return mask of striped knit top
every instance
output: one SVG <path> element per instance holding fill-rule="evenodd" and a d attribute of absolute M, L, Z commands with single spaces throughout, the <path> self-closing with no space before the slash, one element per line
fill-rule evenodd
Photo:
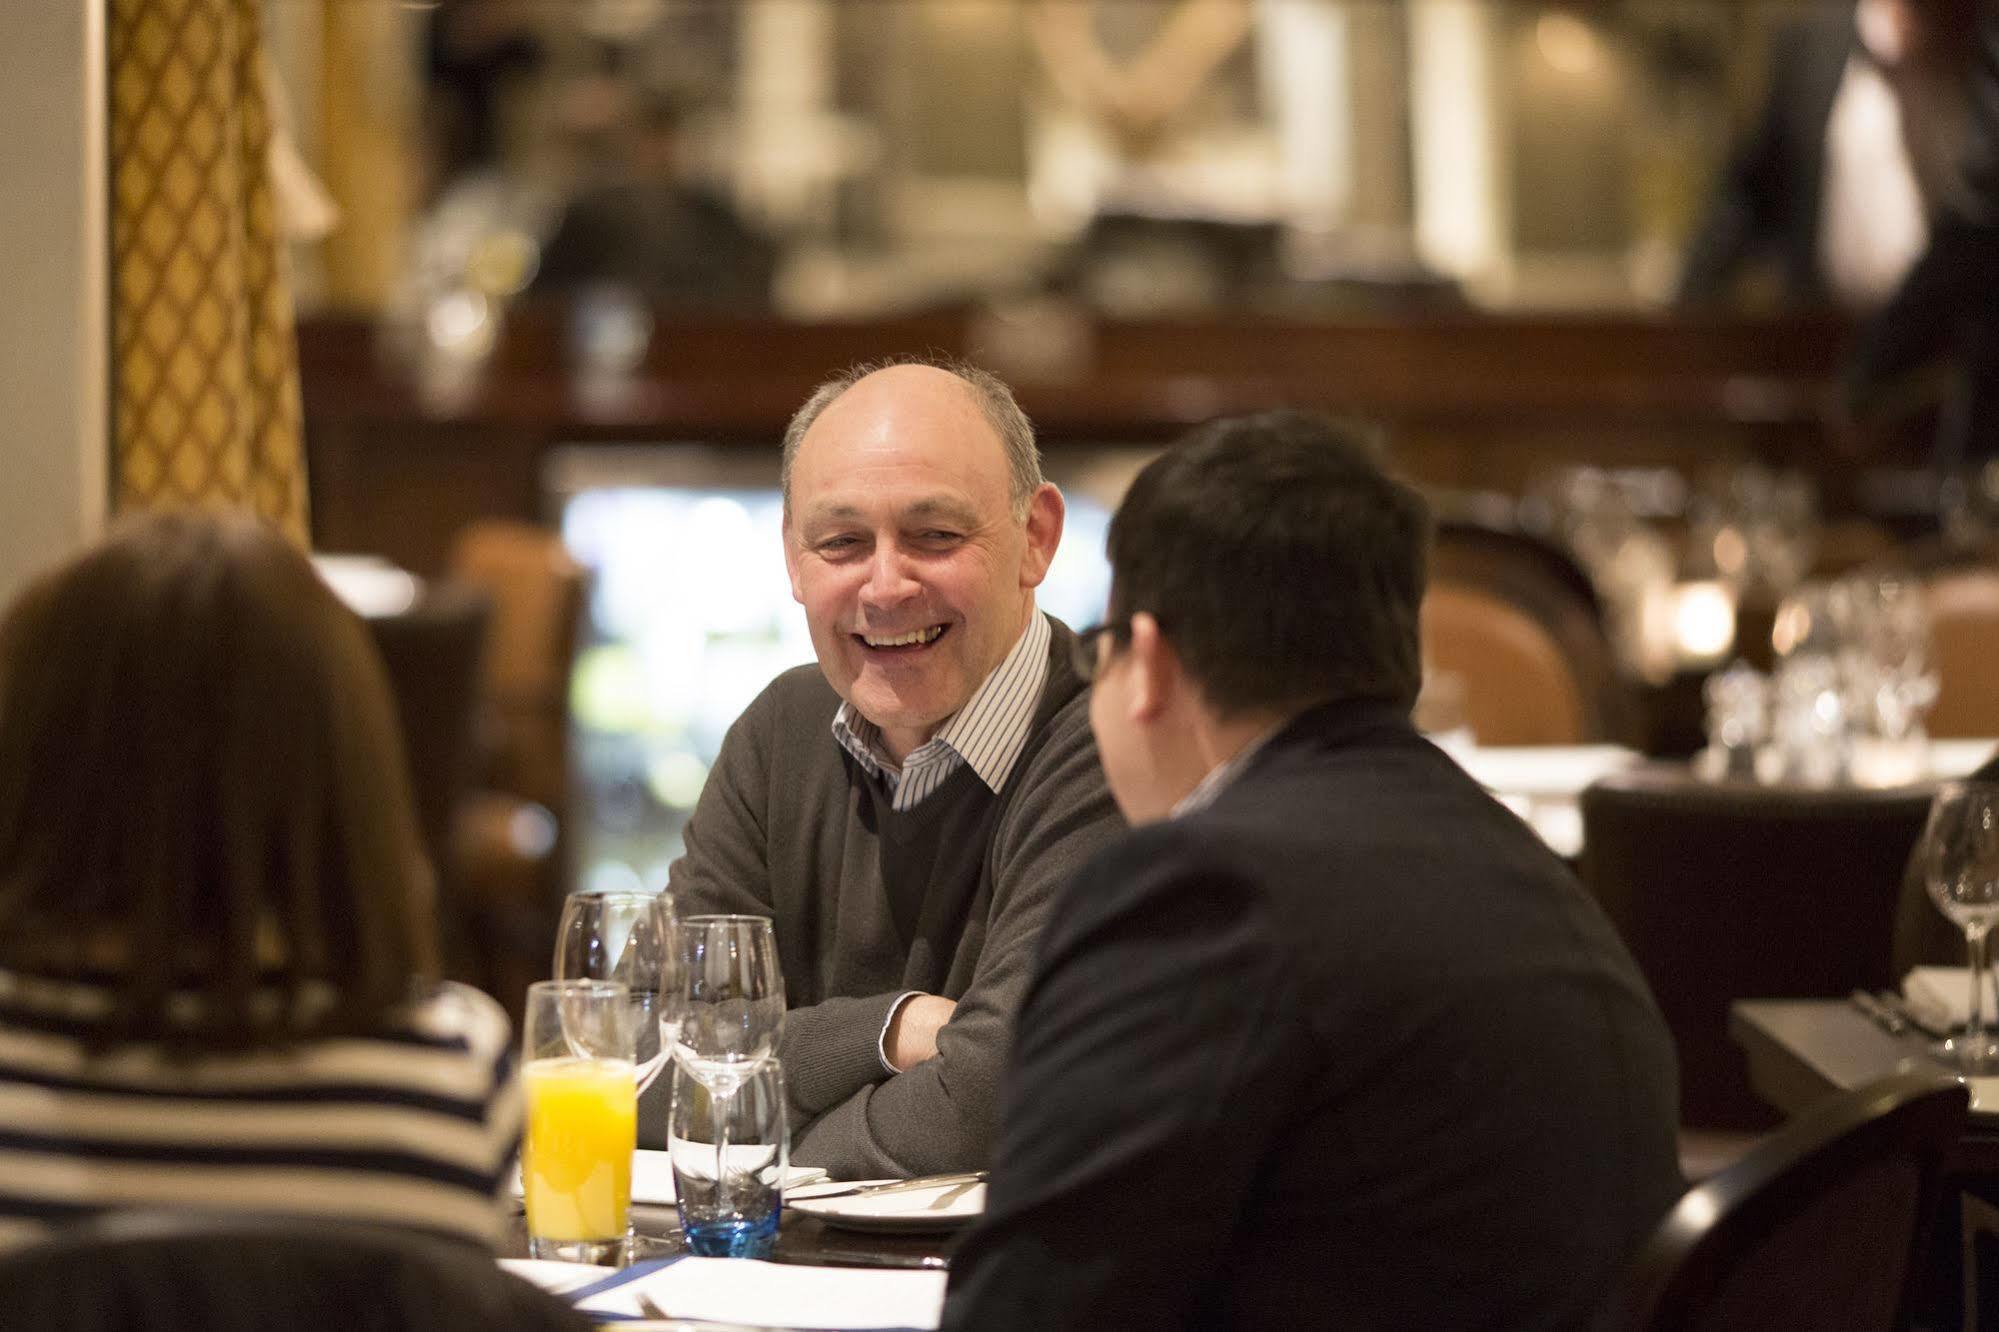
<path fill-rule="evenodd" d="M 107 1001 L 101 989 L 0 973 L 0 1248 L 18 1246 L 63 1223 L 118 1209 L 197 1209 L 390 1224 L 494 1246 L 503 1232 L 502 1190 L 511 1179 L 520 1131 L 521 1108 L 507 1017 L 492 998 L 447 982 L 370 1035 L 320 1039 L 286 1049 L 178 1059 L 147 1045 L 91 1052 L 80 1038 Z"/>

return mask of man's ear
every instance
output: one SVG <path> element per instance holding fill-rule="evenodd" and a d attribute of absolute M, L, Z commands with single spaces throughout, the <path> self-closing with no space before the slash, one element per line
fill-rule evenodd
<path fill-rule="evenodd" d="M 794 599 L 802 604 L 805 599 L 800 579 L 800 555 L 794 540 L 795 534 L 791 516 L 788 511 L 783 516 L 781 537 L 787 573 Z"/>
<path fill-rule="evenodd" d="M 1030 498 L 1026 519 L 1026 547 L 1021 570 L 1021 587 L 1035 588 L 1044 580 L 1059 543 L 1063 529 L 1066 509 L 1061 493 L 1053 484 L 1044 482 Z"/>
<path fill-rule="evenodd" d="M 1173 706 L 1185 686 L 1185 678 L 1175 649 L 1161 633 L 1157 621 L 1149 612 L 1139 612 L 1132 616 L 1129 649 L 1131 676 L 1129 716 L 1134 723 L 1154 723 Z"/>

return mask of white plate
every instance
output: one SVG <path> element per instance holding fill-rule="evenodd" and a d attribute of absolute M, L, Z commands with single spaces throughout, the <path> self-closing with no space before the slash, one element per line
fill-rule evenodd
<path fill-rule="evenodd" d="M 838 1227 L 879 1232 L 933 1232 L 960 1228 L 984 1212 L 986 1185 L 981 1183 L 943 1184 L 875 1194 L 826 1197 L 793 1197 L 788 1191 L 783 1204 L 788 1208 Z"/>
<path fill-rule="evenodd" d="M 674 1179 L 668 1151 L 639 1148 L 635 1153 L 632 1178 L 632 1202 L 646 1204 L 671 1205 L 676 1202 Z M 827 1172 L 822 1168 L 795 1166 L 788 1168 L 784 1180 L 786 1189 L 824 1180 Z M 523 1189 L 517 1170 L 512 1190 L 516 1197 L 521 1196 Z"/>

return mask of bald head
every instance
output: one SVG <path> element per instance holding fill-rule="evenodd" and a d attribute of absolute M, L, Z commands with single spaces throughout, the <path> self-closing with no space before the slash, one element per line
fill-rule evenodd
<path fill-rule="evenodd" d="M 987 371 L 957 362 L 911 359 L 859 364 L 820 385 L 792 417 L 782 441 L 781 484 L 787 514 L 792 504 L 792 477 L 799 448 L 816 423 L 837 405 L 852 411 L 873 410 L 894 413 L 898 398 L 948 411 L 947 397 L 956 397 L 977 415 L 985 429 L 972 433 L 977 436 L 991 435 L 1005 452 L 1010 503 L 1016 519 L 1024 518 L 1031 498 L 1043 483 L 1039 457 L 1031 425 L 1005 383 Z"/>

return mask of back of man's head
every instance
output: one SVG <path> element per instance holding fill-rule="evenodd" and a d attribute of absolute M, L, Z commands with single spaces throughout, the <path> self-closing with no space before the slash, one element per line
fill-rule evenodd
<path fill-rule="evenodd" d="M 1308 413 L 1277 411 L 1202 425 L 1147 466 L 1132 484 L 1109 530 L 1114 624 L 1139 611 L 1152 613 L 1211 708 L 1221 715 L 1286 711 L 1337 699 L 1374 699 L 1410 707 L 1422 682 L 1417 620 L 1424 588 L 1430 523 L 1427 505 L 1412 488 L 1385 473 L 1364 436 Z"/>

